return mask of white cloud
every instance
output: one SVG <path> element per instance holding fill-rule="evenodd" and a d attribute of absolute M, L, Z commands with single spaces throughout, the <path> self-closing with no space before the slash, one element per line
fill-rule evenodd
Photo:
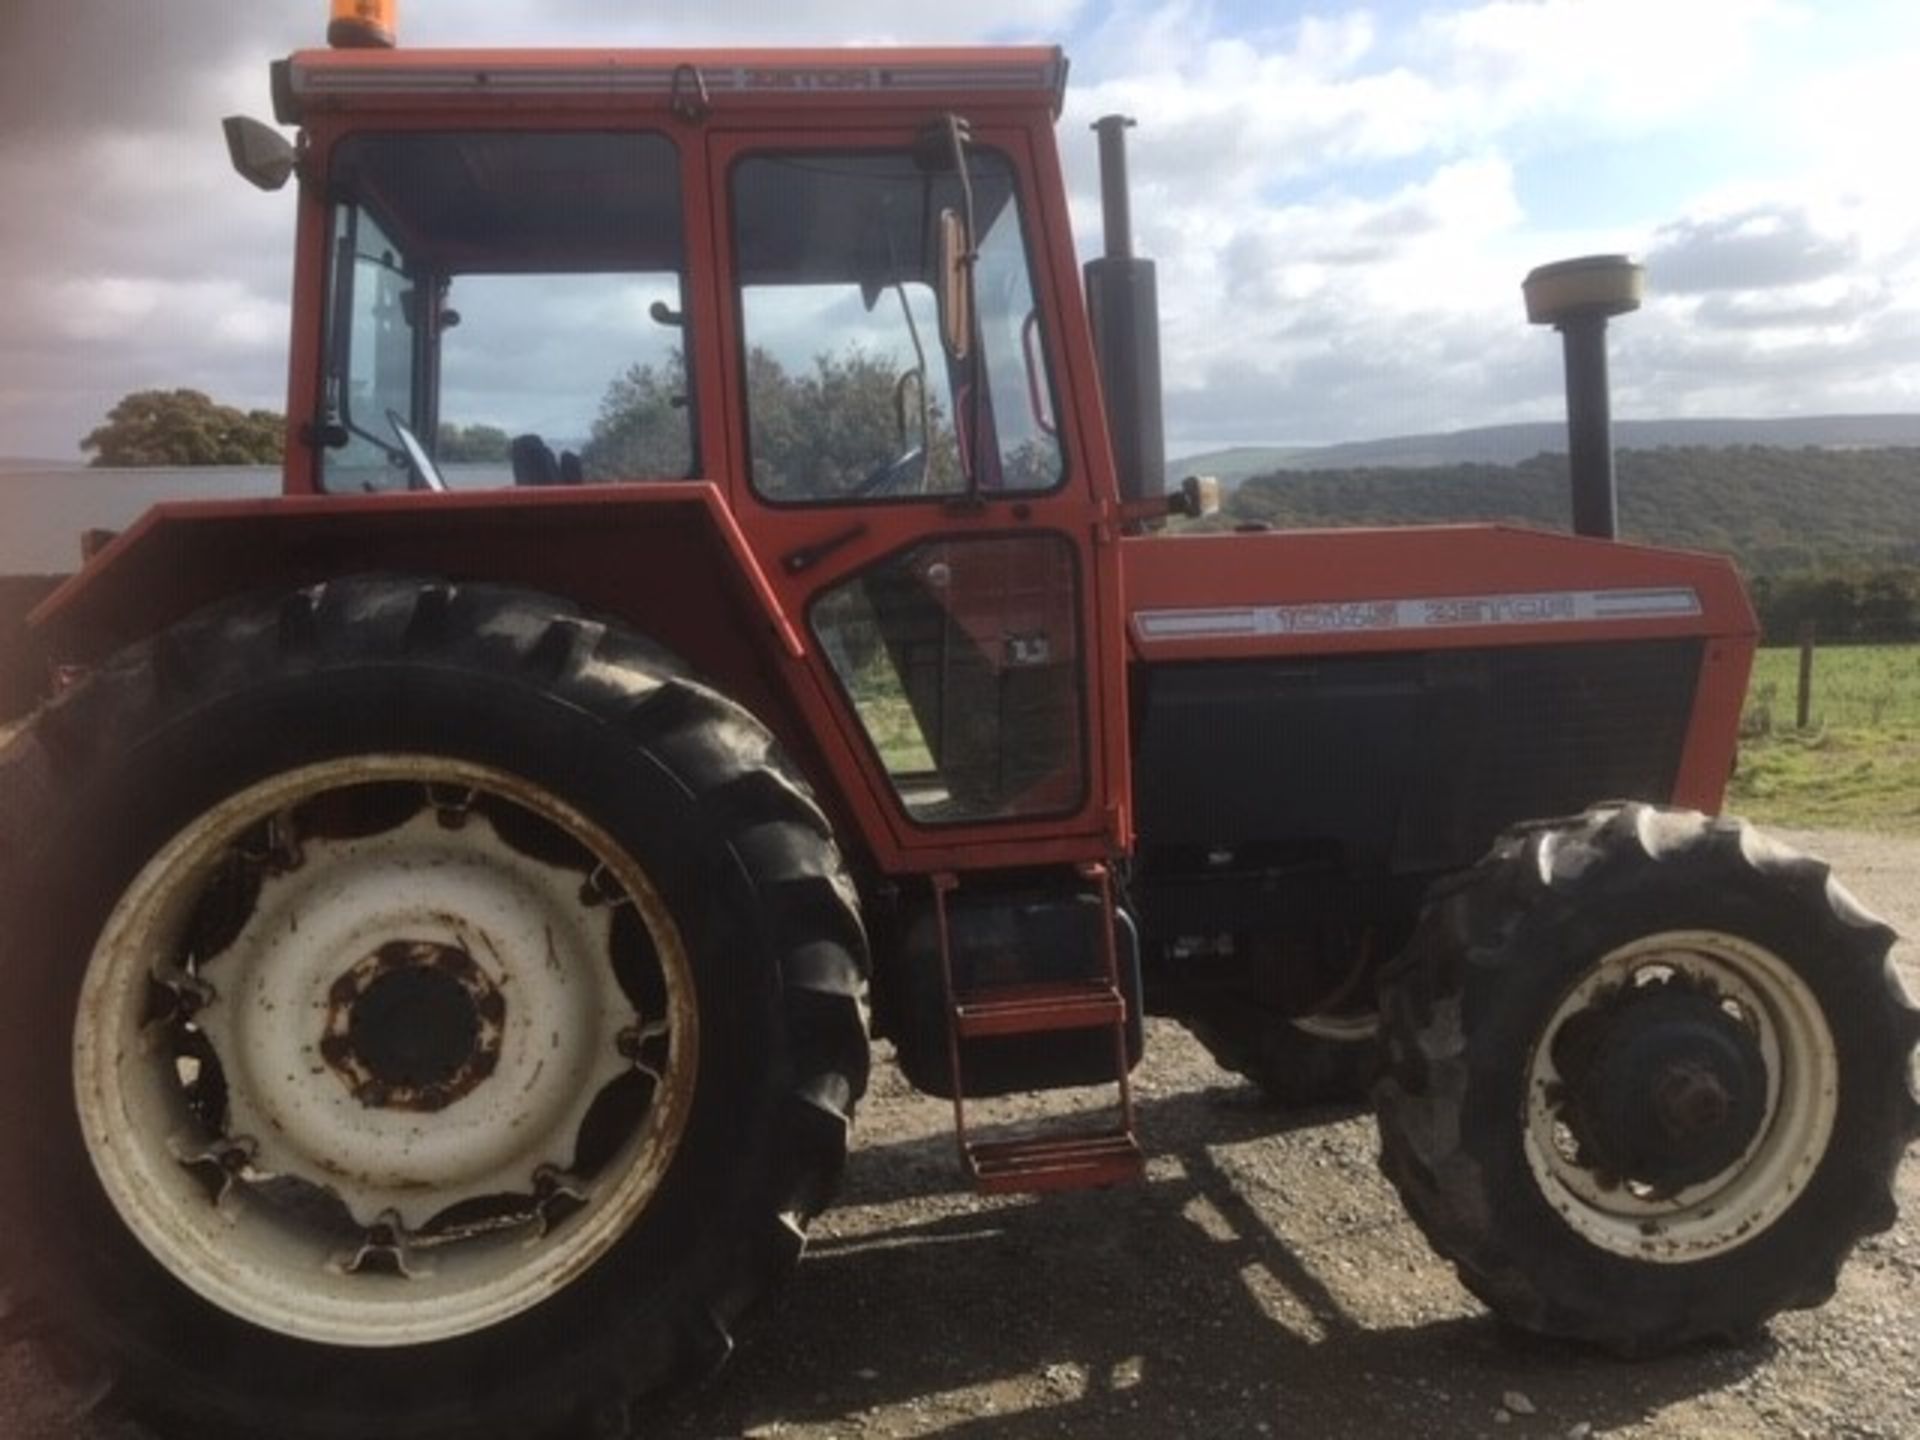
<path fill-rule="evenodd" d="M 1424 43 L 1431 45 L 1446 89 L 1459 100 L 1472 125 L 1499 130 L 1532 119 L 1555 117 L 1587 129 L 1646 131 L 1698 111 L 1749 70 L 1762 31 L 1788 22 L 1794 11 L 1772 0 L 1497 0 L 1474 8 L 1431 16 L 1422 26 Z"/>
<path fill-rule="evenodd" d="M 1857 237 L 1844 233 L 1827 233 L 1803 207 L 1761 206 L 1722 216 L 1684 219 L 1662 228 L 1655 236 L 1649 262 L 1658 269 L 1662 291 L 1677 293 L 1733 291 L 1799 286 L 1842 274 L 1858 262 L 1860 247 Z"/>
<path fill-rule="evenodd" d="M 1255 191 L 1281 178 L 1337 172 L 1353 164 L 1465 153 L 1497 141 L 1511 152 L 1534 151 L 1590 136 L 1645 132 L 1710 108 L 1751 65 L 1754 39 L 1792 14 L 1768 0 L 1562 0 L 1508 0 L 1428 17 L 1402 31 L 1386 32 L 1366 12 L 1300 21 L 1269 47 L 1213 32 L 1207 7 L 1179 0 L 1153 11 L 1123 6 L 1096 35 L 1092 47 L 1104 77 L 1070 97 L 1074 119 L 1120 110 L 1144 121 L 1138 140 L 1144 172 L 1159 173 L 1171 196 L 1229 185 Z"/>
<path fill-rule="evenodd" d="M 60 338 L 77 341 L 112 341 L 128 338 L 137 326 L 147 323 L 161 303 L 161 286 L 158 282 L 114 276 L 95 276 L 59 282 L 46 295 L 51 303 L 45 320 Z"/>
<path fill-rule="evenodd" d="M 1356 52 L 1366 48 L 1365 27 L 1355 27 L 1345 47 L 1330 47 L 1316 35 L 1301 31 L 1293 49 L 1264 53 L 1237 39 L 1152 50 L 1150 67 L 1078 88 L 1069 95 L 1068 126 L 1116 111 L 1143 121 L 1134 139 L 1144 193 L 1167 204 L 1207 195 L 1219 200 L 1258 190 L 1284 177 L 1316 174 L 1358 160 L 1384 160 L 1417 154 L 1432 148 L 1435 128 L 1445 123 L 1445 98 L 1430 82 L 1399 67 L 1360 75 L 1349 70 Z"/>
<path fill-rule="evenodd" d="M 1517 285 L 1531 266 L 1569 255 L 1626 249 L 1649 257 L 1655 301 L 1614 331 L 1622 413 L 1700 413 L 1701 402 L 1747 412 L 1909 404 L 1920 382 L 1911 297 L 1920 294 L 1920 192 L 1901 182 L 1911 87 L 1920 59 L 1879 30 L 1890 55 L 1828 73 L 1801 53 L 1847 47 L 1820 24 L 1823 13 L 1767 0 L 1495 0 L 1394 27 L 1361 14 L 1299 24 L 1258 41 L 1218 36 L 1206 6 L 1184 3 L 1123 12 L 1112 25 L 1153 37 L 1130 54 L 1116 33 L 1102 37 L 1110 71 L 1072 99 L 1067 144 L 1083 246 L 1094 241 L 1093 164 L 1079 124 L 1109 108 L 1136 114 L 1136 222 L 1143 248 L 1161 261 L 1171 430 L 1177 439 L 1345 439 L 1397 430 L 1557 416 L 1561 405 L 1558 347 L 1523 326 Z M 1744 164 L 1743 183 L 1656 207 L 1632 190 L 1633 171 L 1606 177 L 1619 212 L 1611 224 L 1568 226 L 1530 199 L 1521 170 L 1548 171 L 1569 148 L 1591 158 L 1630 142 L 1653 192 L 1667 185 L 1661 147 L 1682 158 L 1699 134 Z M 1780 156 L 1726 138 L 1745 129 L 1799 132 Z"/>
<path fill-rule="evenodd" d="M 965 5 L 912 4 L 893 0 L 732 0 L 725 6 L 613 6 L 602 0 L 492 0 L 481 17 L 470 0 L 411 0 L 401 17 L 404 44 L 725 44 L 748 43 L 838 44 L 862 41 L 941 42 L 1018 35 L 1057 34 L 1074 20 L 1085 0 L 971 0 Z"/>
<path fill-rule="evenodd" d="M 1808 78 L 1793 101 L 1792 115 L 1803 144 L 1852 173 L 1852 178 L 1875 180 L 1885 177 L 1888 161 L 1905 158 L 1905 141 L 1910 133 L 1914 78 L 1920 71 L 1920 50 L 1897 42 L 1883 53 L 1861 58 Z"/>
<path fill-rule="evenodd" d="M 1168 390 L 1176 440 L 1332 439 L 1405 430 L 1443 429 L 1504 419 L 1514 385 L 1557 386 L 1552 354 L 1533 347 L 1521 321 L 1512 233 L 1520 215 L 1508 166 L 1492 156 L 1454 162 L 1376 201 L 1348 196 L 1270 208 L 1226 226 L 1196 215 L 1170 229 L 1163 283 Z"/>

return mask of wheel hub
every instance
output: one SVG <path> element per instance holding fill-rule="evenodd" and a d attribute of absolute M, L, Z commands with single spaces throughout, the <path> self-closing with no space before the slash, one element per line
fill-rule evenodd
<path fill-rule="evenodd" d="M 1612 1253 L 1663 1264 L 1688 1264 L 1738 1247 L 1779 1219 L 1801 1194 L 1823 1155 L 1838 1110 L 1839 1074 L 1834 1042 L 1818 1001 L 1790 963 L 1741 935 L 1705 930 L 1661 932 L 1630 942 L 1598 959 L 1562 998 L 1540 1032 L 1528 1062 L 1524 1144 L 1527 1163 L 1545 1201 L 1582 1237 Z"/>
<path fill-rule="evenodd" d="M 572 864 L 553 866 L 518 847 L 480 810 L 447 826 L 436 789 L 422 791 L 422 807 L 385 831 L 343 839 L 313 833 L 302 837 L 298 860 L 262 877 L 251 909 L 222 951 L 198 957 L 197 976 L 210 990 L 195 1018 L 227 1080 L 225 1131 L 250 1143 L 257 1168 L 323 1186 L 365 1226 L 391 1211 L 412 1231 L 457 1204 L 504 1194 L 530 1194 L 541 1169 L 566 1170 L 594 1098 L 633 1065 L 617 1048 L 621 1031 L 646 1024 L 618 983 L 612 906 L 582 901 L 589 874 Z"/>
<path fill-rule="evenodd" d="M 363 1105 L 373 1108 L 435 1113 L 467 1095 L 494 1073 L 498 1065 L 507 1016 L 504 995 L 464 948 L 429 940 L 396 940 L 384 944 L 338 978 L 330 988 L 326 1024 L 319 1046 L 321 1056 Z"/>
<path fill-rule="evenodd" d="M 1565 1114 L 1578 1144 L 1595 1169 L 1622 1182 L 1637 1182 L 1653 1194 L 1670 1194 L 1714 1176 L 1737 1161 L 1753 1143 L 1765 1118 L 1767 1085 L 1765 1061 L 1754 1034 L 1709 994 L 1694 993 L 1670 984 L 1626 989 L 1605 1014 L 1605 1030 L 1592 1061 L 1570 1075 L 1563 1070 L 1573 1095 Z"/>

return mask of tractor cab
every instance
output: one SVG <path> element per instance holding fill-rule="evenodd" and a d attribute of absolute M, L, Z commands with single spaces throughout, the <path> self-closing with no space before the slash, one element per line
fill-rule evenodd
<path fill-rule="evenodd" d="M 510 506 L 565 491 L 709 486 L 798 636 L 812 686 L 846 740 L 819 748 L 877 851 L 951 853 L 959 842 L 1053 843 L 1062 859 L 1096 859 L 1122 842 L 1124 765 L 1109 763 L 1094 697 L 1119 679 L 1094 673 L 1088 657 L 1118 654 L 1113 555 L 1096 553 L 1114 487 L 1052 135 L 1065 63 L 1055 49 L 710 55 L 692 52 L 497 55 L 339 50 L 300 53 L 278 69 L 279 116 L 303 127 L 288 493 L 354 498 L 491 491 Z"/>

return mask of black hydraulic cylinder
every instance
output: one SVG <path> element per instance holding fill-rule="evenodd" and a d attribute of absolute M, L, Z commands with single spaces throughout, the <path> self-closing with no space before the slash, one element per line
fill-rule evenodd
<path fill-rule="evenodd" d="M 1166 471 L 1156 271 L 1153 262 L 1133 255 L 1124 131 L 1134 122 L 1116 114 L 1096 122 L 1100 148 L 1105 254 L 1085 266 L 1085 286 L 1119 487 L 1124 500 L 1144 499 L 1166 493 Z"/>
<path fill-rule="evenodd" d="M 1573 528 L 1577 535 L 1614 539 L 1617 535 L 1617 485 L 1612 439 L 1606 338 L 1607 316 L 1596 314 L 1567 319 L 1559 325 L 1564 347 Z"/>

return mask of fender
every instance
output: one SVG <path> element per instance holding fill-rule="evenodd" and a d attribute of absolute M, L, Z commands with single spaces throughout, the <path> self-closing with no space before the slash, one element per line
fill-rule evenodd
<path fill-rule="evenodd" d="M 704 482 L 672 482 L 553 490 L 313 496 L 161 504 L 152 508 L 30 612 L 26 621 L 32 645 L 47 666 L 89 668 L 210 603 L 249 591 L 283 590 L 352 573 L 411 573 L 515 585 L 560 596 L 632 627 L 670 649 L 769 725 L 826 800 L 835 793 L 804 713 L 814 702 L 802 635 L 787 617 L 716 487 Z"/>

